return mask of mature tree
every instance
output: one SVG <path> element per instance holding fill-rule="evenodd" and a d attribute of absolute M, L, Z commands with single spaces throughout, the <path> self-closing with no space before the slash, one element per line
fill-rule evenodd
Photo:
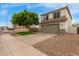
<path fill-rule="evenodd" d="M 38 24 L 39 23 L 38 18 L 38 14 L 34 13 L 30 13 L 29 17 L 30 16 L 34 21 L 34 24 Z"/>
<path fill-rule="evenodd" d="M 19 20 L 17 19 L 19 19 L 19 15 L 15 13 L 14 13 L 12 17 L 12 20 L 11 21 L 13 25 L 14 26 L 18 24 L 19 24 Z"/>
<path fill-rule="evenodd" d="M 15 12 L 13 16 L 12 15 L 12 20 L 11 21 L 13 25 L 25 26 L 28 27 L 33 24 L 38 24 L 39 22 L 38 18 L 38 14 L 34 13 L 35 12 L 30 12 L 26 10 L 23 11 L 16 14 Z"/>

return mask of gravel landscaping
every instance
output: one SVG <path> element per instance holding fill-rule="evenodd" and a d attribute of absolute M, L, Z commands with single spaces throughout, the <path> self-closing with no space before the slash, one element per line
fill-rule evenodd
<path fill-rule="evenodd" d="M 48 39 L 35 44 L 33 46 L 42 52 L 50 56 L 75 56 L 79 55 L 79 35 L 67 34 L 63 35 L 58 35 Z"/>

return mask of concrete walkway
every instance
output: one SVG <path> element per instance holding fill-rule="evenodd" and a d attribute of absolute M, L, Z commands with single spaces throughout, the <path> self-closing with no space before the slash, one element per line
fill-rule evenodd
<path fill-rule="evenodd" d="M 7 56 L 7 55 L 18 56 L 44 56 L 47 55 L 43 53 L 36 49 L 31 46 L 24 43 L 19 40 L 8 34 L 1 34 L 0 37 L 0 55 Z"/>
<path fill-rule="evenodd" d="M 20 36 L 15 38 L 29 45 L 32 45 L 44 40 L 45 40 L 54 36 L 56 36 L 56 34 L 48 34 L 42 33 L 38 33 L 36 34 L 24 36 Z"/>

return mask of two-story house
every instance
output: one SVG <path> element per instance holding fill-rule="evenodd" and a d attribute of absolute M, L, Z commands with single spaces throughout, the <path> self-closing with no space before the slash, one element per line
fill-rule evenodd
<path fill-rule="evenodd" d="M 72 19 L 70 11 L 68 7 L 69 6 L 65 6 L 65 7 L 52 11 L 41 15 L 42 22 L 41 23 L 41 32 L 48 33 L 52 33 L 56 34 L 61 33 L 71 33 L 72 31 Z"/>

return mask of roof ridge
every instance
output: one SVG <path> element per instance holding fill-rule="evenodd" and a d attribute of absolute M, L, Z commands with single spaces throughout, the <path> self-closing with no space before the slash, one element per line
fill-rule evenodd
<path fill-rule="evenodd" d="M 66 8 L 67 9 L 69 14 L 72 20 L 71 12 L 70 14 L 69 8 L 70 7 L 66 6 L 61 8 L 48 12 L 41 15 L 42 16 L 53 12 L 61 10 Z"/>
<path fill-rule="evenodd" d="M 66 7 L 59 8 L 52 11 L 46 12 L 48 13 L 41 14 L 41 16 L 52 12 L 59 10 L 66 8 L 68 8 L 68 6 L 64 6 Z"/>

